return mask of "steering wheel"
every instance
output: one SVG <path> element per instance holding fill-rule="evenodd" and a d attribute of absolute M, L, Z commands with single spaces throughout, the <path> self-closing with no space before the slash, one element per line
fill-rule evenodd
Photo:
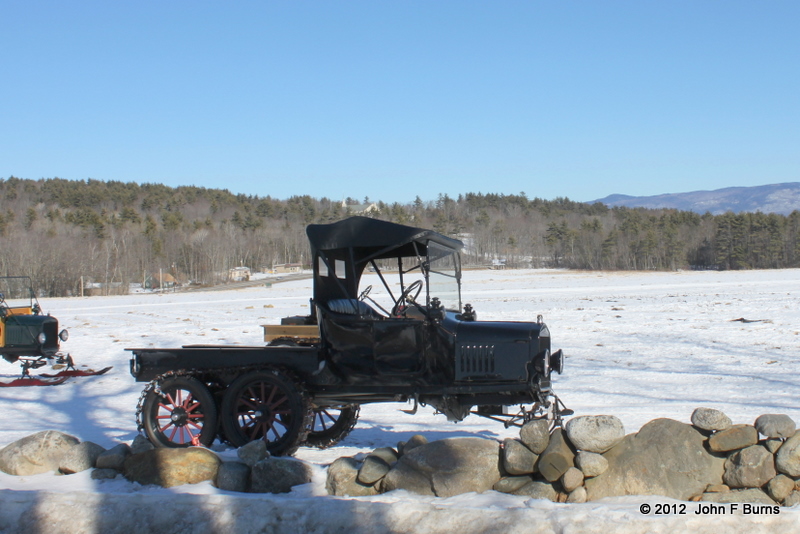
<path fill-rule="evenodd" d="M 358 301 L 363 301 L 370 293 L 372 289 L 372 285 L 368 285 L 360 294 L 358 297 Z"/>
<path fill-rule="evenodd" d="M 422 290 L 423 284 L 422 280 L 415 280 L 413 283 L 406 287 L 397 300 L 391 311 L 391 316 L 398 316 L 400 311 L 406 303 L 411 303 L 418 307 L 420 305 L 416 303 L 416 299 Z"/>

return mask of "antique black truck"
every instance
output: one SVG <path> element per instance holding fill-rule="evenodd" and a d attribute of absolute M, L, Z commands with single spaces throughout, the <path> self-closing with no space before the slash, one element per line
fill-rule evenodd
<path fill-rule="evenodd" d="M 130 369 L 137 381 L 150 382 L 141 395 L 136 415 L 140 430 L 157 446 L 210 445 L 216 437 L 237 446 L 263 438 L 272 454 L 291 454 L 301 445 L 328 447 L 341 439 L 355 426 L 361 404 L 380 402 L 413 402 L 412 414 L 419 404 L 431 406 L 455 422 L 473 413 L 517 425 L 533 418 L 547 417 L 557 422 L 568 412 L 552 392 L 551 372 L 563 372 L 563 351 L 551 351 L 550 331 L 540 317 L 534 322 L 477 321 L 475 309 L 461 301 L 460 241 L 433 231 L 364 217 L 353 217 L 330 224 L 312 224 L 307 227 L 313 267 L 313 295 L 310 315 L 283 318 L 280 325 L 265 326 L 266 346 L 229 346 L 191 345 L 178 348 L 133 348 Z M 363 273 L 372 272 L 383 290 L 372 293 L 372 285 L 359 289 Z M 513 414 L 507 407 L 520 405 Z"/>

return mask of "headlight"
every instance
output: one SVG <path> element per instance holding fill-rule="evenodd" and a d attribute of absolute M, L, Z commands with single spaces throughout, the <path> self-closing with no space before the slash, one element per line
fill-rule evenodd
<path fill-rule="evenodd" d="M 46 342 L 47 338 L 45 333 L 43 332 L 41 332 L 38 336 L 38 342 L 43 345 Z"/>
<path fill-rule="evenodd" d="M 134 354 L 130 361 L 130 372 L 134 377 L 138 377 L 141 370 L 141 368 L 138 355 Z"/>
<path fill-rule="evenodd" d="M 554 353 L 550 357 L 550 367 L 560 375 L 564 369 L 565 359 L 564 352 L 560 349 Z"/>
<path fill-rule="evenodd" d="M 62 342 L 66 342 L 68 340 L 69 336 L 68 330 L 64 329 L 59 333 L 59 338 L 60 338 Z"/>

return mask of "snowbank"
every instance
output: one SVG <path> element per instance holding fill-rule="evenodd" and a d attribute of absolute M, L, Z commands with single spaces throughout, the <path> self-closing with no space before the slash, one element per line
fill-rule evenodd
<path fill-rule="evenodd" d="M 798 406 L 800 345 L 800 271 L 637 273 L 587 273 L 507 270 L 465 272 L 465 302 L 472 303 L 482 320 L 533 320 L 541 312 L 551 331 L 554 346 L 567 352 L 566 374 L 556 378 L 555 391 L 577 415 L 615 414 L 624 422 L 626 432 L 633 432 L 652 419 L 668 416 L 688 423 L 694 407 L 707 406 L 725 411 L 735 423 L 753 424 L 754 413 L 784 413 L 800 422 Z M 556 504 L 489 492 L 444 499 L 424 498 L 400 492 L 366 498 L 324 497 L 324 475 L 284 496 L 233 495 L 203 484 L 167 490 L 147 488 L 120 480 L 94 481 L 82 473 L 66 476 L 0 477 L 0 532 L 293 532 L 603 532 L 759 532 L 797 525 L 799 510 L 782 508 L 778 515 L 744 515 L 725 504 L 723 513 L 695 515 L 698 504 L 653 497 L 602 500 L 583 504 Z M 126 347 L 224 343 L 261 344 L 261 324 L 278 324 L 281 317 L 307 313 L 310 280 L 215 293 L 140 295 L 45 300 L 41 305 L 72 332 L 66 347 L 79 363 L 94 367 L 116 366 L 107 375 L 74 380 L 56 387 L 0 390 L 0 446 L 40 430 L 55 429 L 110 448 L 137 435 L 134 412 L 142 386 L 128 375 Z M 419 432 L 431 439 L 473 435 L 502 440 L 519 432 L 474 416 L 455 426 L 426 408 L 414 416 L 399 413 L 400 404 L 364 406 L 358 426 L 341 445 L 323 451 L 301 448 L 296 456 L 318 466 L 319 473 L 337 457 L 364 454 L 379 446 L 393 446 Z M 656 504 L 686 504 L 686 514 L 655 515 Z M 2 363 L 2 374 L 15 375 L 18 367 Z M 363 283 L 378 287 L 381 282 L 366 275 Z M 642 503 L 651 504 L 651 514 L 640 513 Z M 733 321 L 740 318 L 762 321 L 753 323 Z"/>

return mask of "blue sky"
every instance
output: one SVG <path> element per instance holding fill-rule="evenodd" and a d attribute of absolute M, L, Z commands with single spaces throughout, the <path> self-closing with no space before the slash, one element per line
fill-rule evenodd
<path fill-rule="evenodd" d="M 489 192 L 588 201 L 616 193 L 643 195 L 800 181 L 800 1 L 499 1 L 441 0 L 301 1 L 72 1 L 0 0 L 0 177 L 92 179 L 204 186 L 275 198 L 303 195 L 393 201 L 433 200 L 441 193 Z"/>

